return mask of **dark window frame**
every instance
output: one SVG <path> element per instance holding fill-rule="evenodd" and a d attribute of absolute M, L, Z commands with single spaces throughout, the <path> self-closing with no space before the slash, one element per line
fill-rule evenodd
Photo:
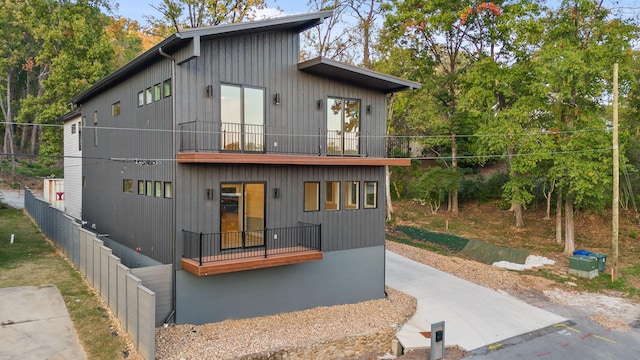
<path fill-rule="evenodd" d="M 320 182 L 318 181 L 305 181 L 303 184 L 303 211 L 306 212 L 315 212 L 320 211 L 320 203 L 321 205 L 320 196 Z M 315 197 L 316 199 L 315 208 L 307 208 L 307 184 L 315 184 L 316 186 L 315 193 L 316 191 Z"/>
<path fill-rule="evenodd" d="M 122 102 L 118 101 L 112 104 L 111 112 L 111 116 L 113 117 L 116 117 L 120 115 L 121 113 L 121 103 Z"/>

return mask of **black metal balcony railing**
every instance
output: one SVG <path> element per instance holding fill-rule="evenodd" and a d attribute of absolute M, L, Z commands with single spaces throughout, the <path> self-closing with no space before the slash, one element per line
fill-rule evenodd
<path fill-rule="evenodd" d="M 367 132 L 351 131 L 347 132 L 334 130 L 283 128 L 271 126 L 214 122 L 193 121 L 179 124 L 180 152 L 253 152 L 275 154 L 323 156 L 321 155 L 342 156 L 356 156 L 382 158 L 386 157 L 401 158 L 410 157 L 409 138 L 371 134 Z"/>
<path fill-rule="evenodd" d="M 320 225 L 300 223 L 298 226 L 281 228 L 233 232 L 211 233 L 199 233 L 183 230 L 183 237 L 184 245 L 182 257 L 196 260 L 201 267 L 205 263 L 261 257 L 267 258 L 271 256 L 309 251 L 321 251 L 321 229 Z"/>

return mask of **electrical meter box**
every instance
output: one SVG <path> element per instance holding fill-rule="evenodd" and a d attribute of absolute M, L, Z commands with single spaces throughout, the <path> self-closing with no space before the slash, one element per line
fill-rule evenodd
<path fill-rule="evenodd" d="M 599 274 L 598 267 L 598 260 L 595 256 L 575 255 L 569 258 L 569 274 L 575 275 L 581 277 L 591 279 L 597 277 Z"/>

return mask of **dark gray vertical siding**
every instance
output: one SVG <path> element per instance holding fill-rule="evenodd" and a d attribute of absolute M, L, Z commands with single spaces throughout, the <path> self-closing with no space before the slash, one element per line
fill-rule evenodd
<path fill-rule="evenodd" d="M 87 180 L 83 193 L 82 217 L 90 226 L 94 223 L 97 233 L 109 233 L 112 239 L 131 248 L 140 248 L 142 253 L 165 264 L 171 262 L 171 239 L 172 229 L 171 212 L 172 200 L 137 195 L 137 180 L 172 181 L 173 154 L 171 128 L 171 98 L 165 98 L 139 108 L 137 104 L 137 93 L 171 78 L 170 62 L 166 60 L 151 66 L 144 72 L 135 75 L 95 97 L 82 105 L 82 115 L 86 117 L 87 125 L 83 129 L 83 173 Z M 94 146 L 93 112 L 98 110 L 98 147 Z M 134 179 L 134 194 L 123 193 L 123 179 Z M 152 166 L 136 165 L 132 159 L 158 160 L 160 165 Z M 121 102 L 121 114 L 116 117 L 111 117 L 111 105 L 117 101 Z"/>
<path fill-rule="evenodd" d="M 322 230 L 323 251 L 331 251 L 384 245 L 384 204 L 382 195 L 384 180 L 384 167 L 336 167 L 290 166 L 264 166 L 256 165 L 246 166 L 224 165 L 184 165 L 181 170 L 185 186 L 183 190 L 184 195 L 178 203 L 178 215 L 183 217 L 184 230 L 207 233 L 220 231 L 220 220 L 219 198 L 220 184 L 224 182 L 264 182 L 266 186 L 266 228 L 292 227 L 302 222 L 321 224 Z M 321 200 L 324 195 L 324 181 L 341 181 L 340 199 L 341 209 L 337 211 L 325 211 L 322 204 L 319 212 L 304 212 L 303 206 L 304 194 L 303 190 L 305 181 L 316 181 L 321 183 Z M 360 210 L 344 210 L 344 185 L 345 181 L 360 181 Z M 363 209 L 364 181 L 378 181 L 378 209 Z M 215 196 L 210 200 L 206 198 L 206 188 L 212 188 Z M 280 188 L 280 198 L 273 198 L 273 188 Z"/>

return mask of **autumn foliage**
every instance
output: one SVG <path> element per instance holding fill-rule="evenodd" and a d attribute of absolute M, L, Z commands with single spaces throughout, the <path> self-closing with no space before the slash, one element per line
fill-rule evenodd
<path fill-rule="evenodd" d="M 470 6 L 465 9 L 462 13 L 460 17 L 460 24 L 465 25 L 468 19 L 468 17 L 474 13 L 481 14 L 482 12 L 486 12 L 491 14 L 495 16 L 501 16 L 501 9 L 495 4 L 491 2 L 483 2 L 474 9 L 474 8 Z"/>

